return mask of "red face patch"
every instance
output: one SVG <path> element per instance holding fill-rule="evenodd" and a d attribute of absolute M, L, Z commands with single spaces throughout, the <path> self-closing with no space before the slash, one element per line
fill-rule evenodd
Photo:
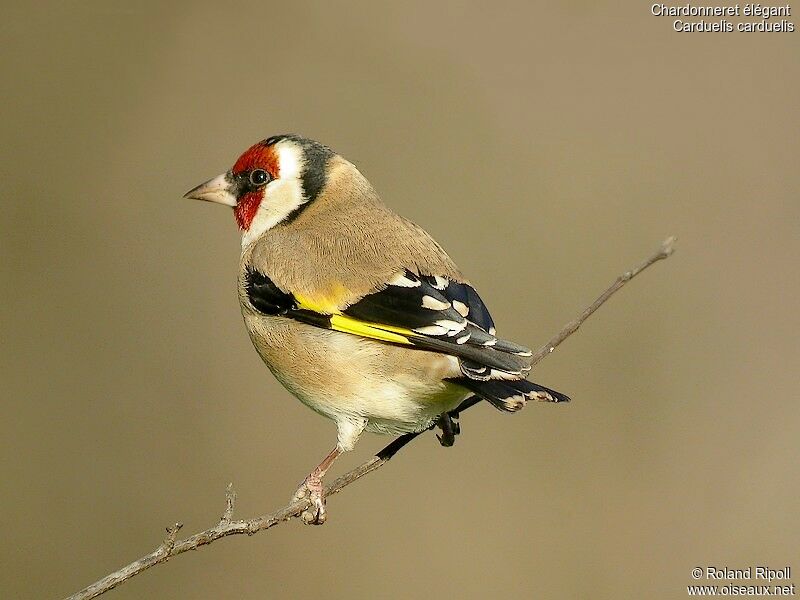
<path fill-rule="evenodd" d="M 262 169 L 270 175 L 270 179 L 276 179 L 279 175 L 279 169 L 278 158 L 273 146 L 266 146 L 262 142 L 252 146 L 239 157 L 230 172 L 235 176 L 239 175 L 248 176 L 250 172 L 256 169 Z M 264 187 L 244 193 L 238 200 L 237 205 L 233 210 L 238 227 L 242 230 L 248 230 L 264 197 Z"/>
<path fill-rule="evenodd" d="M 260 205 L 264 195 L 264 190 L 260 189 L 255 191 L 244 194 L 238 201 L 234 211 L 235 219 L 240 230 L 245 231 L 249 229 Z"/>
<path fill-rule="evenodd" d="M 268 172 L 273 180 L 279 176 L 279 172 L 278 158 L 273 146 L 265 146 L 262 142 L 254 145 L 244 152 L 236 161 L 231 171 L 235 175 L 251 171 L 254 169 L 262 169 Z"/>

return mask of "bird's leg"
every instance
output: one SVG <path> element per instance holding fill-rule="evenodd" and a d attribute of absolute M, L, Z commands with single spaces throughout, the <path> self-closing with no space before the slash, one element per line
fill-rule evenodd
<path fill-rule="evenodd" d="M 437 438 L 442 446 L 449 447 L 453 445 L 455 440 L 455 436 L 461 434 L 459 420 L 460 412 L 467 409 L 481 401 L 480 397 L 471 394 L 454 409 L 446 413 L 443 413 L 430 428 L 437 426 L 442 429 L 442 436 L 437 435 Z"/>
<path fill-rule="evenodd" d="M 458 413 L 442 413 L 435 424 L 442 430 L 442 435 L 438 435 L 436 436 L 442 446 L 449 447 L 454 445 L 455 438 L 460 432 L 460 426 L 457 421 L 458 417 Z"/>
<path fill-rule="evenodd" d="M 294 494 L 293 500 L 298 500 L 308 497 L 311 502 L 311 506 L 302 515 L 303 521 L 308 524 L 322 525 L 326 519 L 326 514 L 324 496 L 324 487 L 322 483 L 322 478 L 330 468 L 336 459 L 341 454 L 341 450 L 338 444 L 306 478 Z"/>

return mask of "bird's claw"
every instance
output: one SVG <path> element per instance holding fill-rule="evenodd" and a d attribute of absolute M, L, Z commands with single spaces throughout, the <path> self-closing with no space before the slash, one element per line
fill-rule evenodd
<path fill-rule="evenodd" d="M 309 475 L 299 487 L 293 497 L 293 501 L 308 499 L 310 502 L 310 506 L 304 510 L 301 516 L 304 523 L 316 525 L 323 525 L 326 519 L 326 512 L 324 496 L 324 488 L 321 481 L 321 478 Z"/>
<path fill-rule="evenodd" d="M 457 420 L 458 418 L 458 414 L 444 413 L 438 418 L 436 425 L 442 429 L 442 435 L 436 434 L 436 436 L 442 446 L 447 447 L 453 446 L 455 441 L 455 436 L 460 433 L 460 426 Z"/>
<path fill-rule="evenodd" d="M 454 414 L 456 415 L 451 415 L 451 420 L 452 430 L 454 435 L 458 435 L 461 433 L 460 424 L 458 420 L 458 414 Z"/>

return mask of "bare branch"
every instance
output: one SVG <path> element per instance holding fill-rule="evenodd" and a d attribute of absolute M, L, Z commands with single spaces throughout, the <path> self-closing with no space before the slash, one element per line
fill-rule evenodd
<path fill-rule="evenodd" d="M 226 490 L 226 502 L 224 512 L 217 525 L 182 540 L 177 540 L 177 535 L 183 524 L 177 523 L 167 528 L 167 536 L 160 546 L 152 552 L 106 576 L 71 596 L 66 600 L 87 600 L 98 596 L 152 567 L 190 550 L 195 550 L 226 536 L 246 534 L 251 535 L 300 516 L 310 505 L 308 498 L 294 501 L 272 513 L 243 520 L 232 520 L 236 497 L 231 483 Z M 674 237 L 670 237 L 663 242 L 659 250 L 646 260 L 621 276 L 575 319 L 564 326 L 552 339 L 533 354 L 532 361 L 533 366 L 539 362 L 579 328 L 595 311 L 630 280 L 653 264 L 670 256 L 673 252 Z M 382 467 L 403 447 L 420 434 L 416 433 L 400 436 L 367 461 L 333 481 L 325 490 L 325 497 L 334 495 L 362 477 Z M 478 402 L 474 396 L 464 401 L 452 414 L 457 415 Z"/>
<path fill-rule="evenodd" d="M 236 493 L 233 488 L 233 484 L 229 483 L 226 489 L 226 505 L 225 510 L 220 520 L 220 525 L 226 525 L 231 523 L 236 499 Z"/>

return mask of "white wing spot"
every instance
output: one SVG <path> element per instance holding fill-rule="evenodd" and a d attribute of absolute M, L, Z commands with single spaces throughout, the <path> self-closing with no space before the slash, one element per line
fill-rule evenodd
<path fill-rule="evenodd" d="M 422 306 L 425 308 L 438 311 L 446 310 L 451 307 L 450 303 L 441 301 L 429 295 L 425 295 L 422 299 Z"/>
<path fill-rule="evenodd" d="M 463 344 L 467 342 L 470 338 L 471 336 L 469 333 L 465 335 L 456 339 L 456 343 L 459 344 Z"/>
<path fill-rule="evenodd" d="M 465 304 L 455 299 L 452 303 L 453 308 L 463 317 L 467 317 L 469 313 L 469 307 Z"/>
<path fill-rule="evenodd" d="M 407 277 L 406 277 L 404 273 L 400 273 L 387 283 L 390 285 L 411 288 L 415 287 L 419 287 L 422 283 L 418 280 L 413 280 Z"/>
<path fill-rule="evenodd" d="M 425 335 L 439 336 L 447 334 L 449 330 L 446 328 L 439 325 L 430 325 L 414 329 L 415 332 Z"/>
<path fill-rule="evenodd" d="M 464 330 L 467 326 L 467 322 L 458 322 L 450 320 L 437 320 L 436 324 L 450 331 L 455 332 L 460 332 Z"/>
<path fill-rule="evenodd" d="M 438 276 L 434 276 L 434 282 L 433 287 L 439 290 L 443 290 L 447 288 L 450 282 L 445 278 L 437 275 Z"/>
<path fill-rule="evenodd" d="M 490 379 L 511 380 L 517 380 L 520 378 L 521 372 L 510 372 L 502 371 L 495 369 L 491 369 L 490 374 Z"/>

